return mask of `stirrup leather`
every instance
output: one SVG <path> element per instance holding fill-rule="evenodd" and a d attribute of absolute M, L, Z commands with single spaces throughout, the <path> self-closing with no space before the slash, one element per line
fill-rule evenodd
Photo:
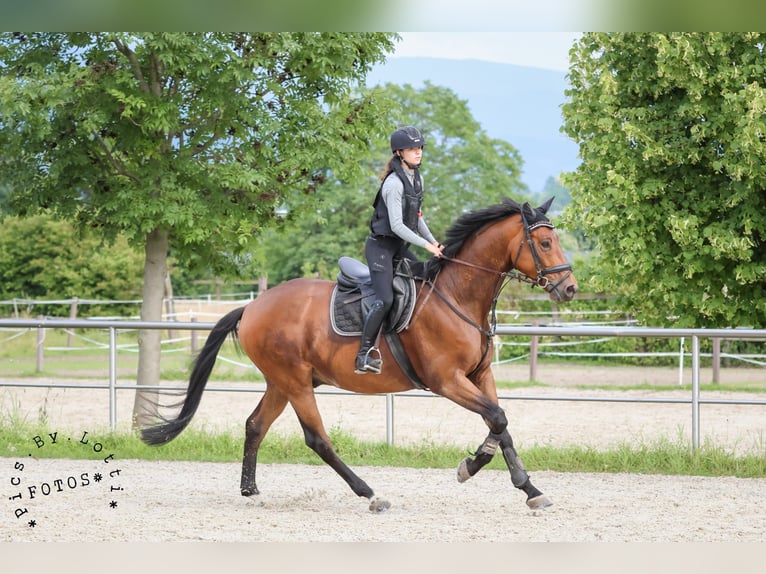
<path fill-rule="evenodd" d="M 382 357 L 378 347 L 373 346 L 366 351 L 363 356 L 361 352 L 357 355 L 355 368 L 354 372 L 357 374 L 364 374 L 368 372 L 371 372 L 375 374 L 380 374 L 382 369 Z M 360 365 L 360 361 L 363 357 L 363 364 Z"/>

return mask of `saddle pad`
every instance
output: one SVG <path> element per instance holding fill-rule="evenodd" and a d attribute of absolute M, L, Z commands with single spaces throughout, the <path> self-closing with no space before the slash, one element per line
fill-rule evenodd
<path fill-rule="evenodd" d="M 333 330 L 336 334 L 343 336 L 361 336 L 363 323 L 362 309 L 367 299 L 373 300 L 374 296 L 363 298 L 359 290 L 351 291 L 341 290 L 336 283 L 332 293 L 330 305 L 330 317 Z M 413 278 L 400 275 L 396 275 L 393 282 L 394 292 L 394 303 L 388 317 L 384 323 L 383 332 L 401 332 L 408 325 L 415 307 L 416 297 L 415 282 Z"/>

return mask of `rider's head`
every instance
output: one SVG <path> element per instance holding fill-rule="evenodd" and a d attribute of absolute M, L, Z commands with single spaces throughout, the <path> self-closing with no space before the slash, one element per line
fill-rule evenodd
<path fill-rule="evenodd" d="M 419 130 L 411 126 L 406 126 L 397 129 L 391 136 L 390 140 L 392 153 L 403 161 L 412 169 L 419 167 L 422 159 L 422 150 L 425 145 L 425 139 Z"/>

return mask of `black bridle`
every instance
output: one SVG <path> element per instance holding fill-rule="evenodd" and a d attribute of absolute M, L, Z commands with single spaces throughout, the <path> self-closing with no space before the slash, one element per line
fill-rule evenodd
<path fill-rule="evenodd" d="M 531 253 L 535 265 L 537 277 L 532 279 L 523 274 L 517 272 L 518 279 L 543 288 L 547 293 L 558 292 L 558 286 L 572 274 L 572 267 L 570 263 L 563 264 L 550 267 L 542 267 L 541 260 L 534 242 L 531 235 L 532 231 L 541 227 L 546 227 L 550 229 L 555 229 L 553 224 L 547 220 L 543 220 L 529 225 L 523 210 L 521 214 L 524 227 L 524 238 L 520 244 L 516 259 L 518 261 L 522 251 L 525 242 L 529 245 Z M 549 280 L 547 276 L 553 274 L 558 273 L 568 271 L 559 281 L 554 284 Z"/>
<path fill-rule="evenodd" d="M 572 267 L 570 263 L 566 263 L 549 267 L 543 267 L 536 245 L 532 238 L 532 232 L 541 227 L 546 227 L 550 229 L 555 229 L 554 225 L 548 220 L 541 220 L 530 225 L 522 211 L 521 215 L 524 228 L 524 236 L 515 257 L 511 262 L 511 268 L 507 271 L 501 271 L 466 261 L 441 255 L 445 260 L 482 270 L 498 275 L 501 279 L 516 280 L 540 287 L 549 293 L 558 291 L 558 287 L 572 274 Z M 532 278 L 515 268 L 514 261 L 518 262 L 522 253 L 525 244 L 529 245 L 536 272 L 536 277 Z M 547 276 L 565 271 L 569 272 L 554 284 Z M 497 296 L 507 282 L 506 280 L 498 291 Z"/>
<path fill-rule="evenodd" d="M 435 292 L 450 309 L 464 321 L 476 329 L 486 337 L 486 344 L 481 359 L 473 371 L 468 374 L 469 378 L 480 368 L 488 355 L 497 326 L 496 306 L 500 295 L 505 286 L 513 279 L 543 288 L 548 293 L 554 292 L 563 281 L 572 274 L 572 265 L 567 263 L 550 267 L 543 267 L 536 247 L 531 235 L 532 231 L 541 227 L 555 228 L 548 220 L 543 220 L 529 224 L 522 210 L 521 216 L 524 227 L 524 236 L 521 241 L 516 256 L 515 261 L 518 261 L 526 242 L 529 246 L 536 270 L 536 277 L 532 278 L 514 268 L 514 259 L 511 263 L 511 268 L 507 271 L 501 271 L 477 264 L 444 255 L 440 256 L 445 260 L 498 275 L 499 279 L 491 305 L 491 314 L 490 329 L 485 329 L 467 316 L 442 293 L 435 285 L 438 275 L 431 280 L 426 279 L 422 280 L 430 286 L 430 292 Z M 568 271 L 559 281 L 553 284 L 547 276 L 556 273 Z M 422 308 L 430 295 L 428 293 L 420 308 Z M 418 310 L 412 320 L 419 314 Z"/>

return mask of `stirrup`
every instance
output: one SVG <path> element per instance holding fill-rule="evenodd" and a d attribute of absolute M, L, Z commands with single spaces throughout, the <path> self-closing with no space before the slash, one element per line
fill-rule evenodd
<path fill-rule="evenodd" d="M 358 374 L 366 374 L 367 372 L 371 372 L 375 374 L 380 374 L 382 369 L 382 357 L 378 347 L 371 347 L 364 355 L 364 364 L 360 366 L 359 364 L 360 352 L 357 356 L 354 373 Z M 372 356 L 373 351 L 378 356 Z"/>

